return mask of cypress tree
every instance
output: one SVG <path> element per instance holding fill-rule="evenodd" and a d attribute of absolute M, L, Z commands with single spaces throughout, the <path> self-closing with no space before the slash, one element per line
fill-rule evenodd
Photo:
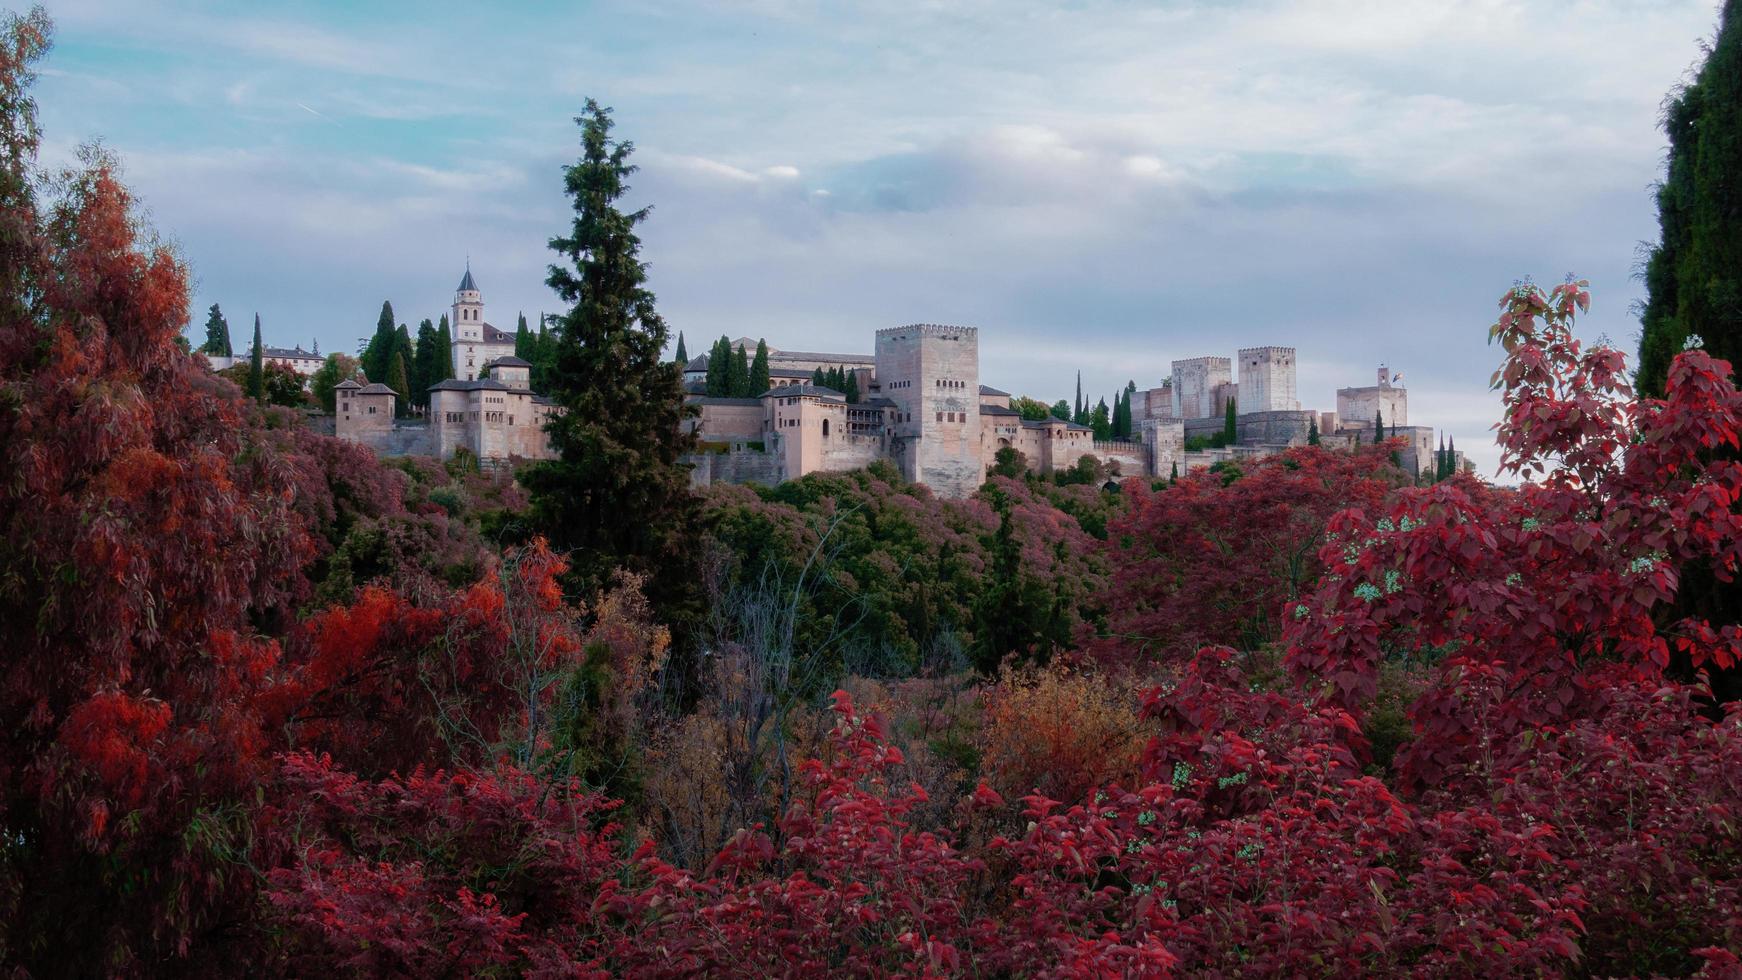
<path fill-rule="evenodd" d="M 531 360 L 533 340 L 528 324 L 523 312 L 519 313 L 515 337 L 515 355 L 530 362 Z"/>
<path fill-rule="evenodd" d="M 1374 441 L 1375 446 L 1385 440 L 1385 429 L 1381 410 L 1376 407 Z"/>
<path fill-rule="evenodd" d="M 1225 445 L 1231 446 L 1237 444 L 1237 411 L 1236 398 L 1230 397 L 1227 402 L 1225 409 L 1223 437 Z"/>
<path fill-rule="evenodd" d="M 1447 474 L 1448 478 L 1456 474 L 1458 469 L 1455 446 L 1455 436 L 1448 439 L 1447 460 Z"/>
<path fill-rule="evenodd" d="M 1311 446 L 1317 446 L 1321 445 L 1321 437 L 1316 418 L 1309 420 L 1309 430 L 1307 438 L 1307 444 Z"/>
<path fill-rule="evenodd" d="M 858 403 L 861 397 L 855 374 L 851 373 L 845 373 L 842 391 L 846 396 L 846 401 L 850 404 Z"/>
<path fill-rule="evenodd" d="M 260 318 L 257 312 L 255 320 L 249 372 L 247 378 L 247 395 L 259 401 L 264 401 L 264 374 L 262 334 Z"/>
<path fill-rule="evenodd" d="M 391 361 L 385 383 L 397 393 L 396 406 L 396 415 L 403 416 L 409 413 L 411 391 L 409 382 L 407 365 L 405 355 L 396 352 Z"/>
<path fill-rule="evenodd" d="M 751 367 L 748 353 L 743 347 L 739 347 L 733 360 L 733 367 L 734 397 L 745 398 L 761 393 L 761 390 L 752 392 L 752 384 Z"/>
<path fill-rule="evenodd" d="M 233 354 L 228 325 L 217 303 L 213 303 L 209 309 L 206 324 L 206 339 L 199 349 L 201 352 L 214 356 L 231 357 Z"/>
<path fill-rule="evenodd" d="M 1176 483 L 1178 478 L 1178 462 L 1176 460 L 1171 463 L 1169 481 L 1170 485 Z"/>
<path fill-rule="evenodd" d="M 728 394 L 726 373 L 727 369 L 726 358 L 723 352 L 727 338 L 722 337 L 713 343 L 708 356 L 705 380 L 705 393 L 711 397 L 722 397 Z"/>
<path fill-rule="evenodd" d="M 812 383 L 816 386 L 821 387 L 825 386 L 826 378 L 824 371 L 821 367 L 817 367 L 813 372 Z"/>
<path fill-rule="evenodd" d="M 749 391 L 748 397 L 756 397 L 769 390 L 771 386 L 769 371 L 769 362 L 768 350 L 765 340 L 759 340 L 754 359 L 750 366 Z"/>
<path fill-rule="evenodd" d="M 684 336 L 680 330 L 677 341 L 675 352 L 675 362 L 681 368 L 687 365 L 689 358 L 686 350 Z"/>
<path fill-rule="evenodd" d="M 396 356 L 403 358 L 406 364 L 408 383 L 410 374 L 410 369 L 415 357 L 415 348 L 408 327 L 404 324 L 400 324 L 395 331 L 395 341 L 394 352 Z M 391 362 L 389 362 L 389 369 L 391 372 Z M 402 402 L 401 409 L 405 407 Z"/>
<path fill-rule="evenodd" d="M 1107 441 L 1111 436 L 1111 424 L 1110 411 L 1105 400 L 1101 399 L 1092 413 L 1089 424 L 1093 431 L 1093 438 L 1097 441 Z"/>
<path fill-rule="evenodd" d="M 432 384 L 444 380 L 455 378 L 452 338 L 448 316 L 444 313 L 440 318 L 437 330 L 437 339 L 442 355 L 439 376 L 433 376 Z"/>
<path fill-rule="evenodd" d="M 537 463 L 522 474 L 531 498 L 531 520 L 570 561 L 569 593 L 591 598 L 619 567 L 645 576 L 646 596 L 675 633 L 674 654 L 681 658 L 689 652 L 688 632 L 699 613 L 697 544 L 705 527 L 699 501 L 689 490 L 689 470 L 681 458 L 695 447 L 695 436 L 681 424 L 691 413 L 684 404 L 680 370 L 665 356 L 667 328 L 648 289 L 635 228 L 649 216 L 647 208 L 624 213 L 615 206 L 635 168 L 628 163 L 633 144 L 610 138 L 611 113 L 589 98 L 580 118 L 582 156 L 565 170 L 565 189 L 573 201 L 574 217 L 568 233 L 549 242 L 565 261 L 550 266 L 547 284 L 572 307 L 558 317 L 548 396 L 564 410 L 545 424 L 557 458 Z M 684 677 L 691 665 L 679 659 L 676 676 Z"/>
<path fill-rule="evenodd" d="M 428 388 L 448 376 L 443 362 L 447 360 L 447 352 L 440 344 L 440 337 L 431 321 L 427 317 L 420 322 L 411 373 L 412 397 L 413 404 L 422 407 L 429 403 Z"/>
<path fill-rule="evenodd" d="M 1079 368 L 1076 379 L 1076 390 L 1073 415 L 1073 420 L 1082 423 L 1086 408 L 1083 398 L 1082 391 L 1081 372 Z"/>
<path fill-rule="evenodd" d="M 1644 274 L 1647 296 L 1642 312 L 1641 344 L 1636 380 L 1640 395 L 1662 396 L 1670 362 L 1695 335 L 1707 351 L 1736 365 L 1742 354 L 1742 183 L 1736 176 L 1742 173 L 1742 0 L 1726 0 L 1708 57 L 1696 76 L 1666 107 L 1663 125 L 1670 142 L 1665 177 L 1657 192 L 1661 240 L 1648 254 Z"/>
<path fill-rule="evenodd" d="M 393 312 L 390 302 L 384 301 L 378 319 L 376 329 L 360 358 L 365 376 L 372 381 L 380 381 L 385 378 L 393 356 L 397 350 L 397 339 Z"/>

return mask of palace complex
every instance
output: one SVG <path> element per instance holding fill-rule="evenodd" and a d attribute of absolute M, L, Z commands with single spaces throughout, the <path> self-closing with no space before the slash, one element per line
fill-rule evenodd
<path fill-rule="evenodd" d="M 1029 467 L 1043 473 L 1071 469 L 1088 455 L 1117 475 L 1161 477 L 1308 443 L 1315 430 L 1321 443 L 1337 448 L 1372 442 L 1380 420 L 1389 436 L 1404 440 L 1398 462 L 1409 471 L 1432 470 L 1435 449 L 1433 429 L 1409 424 L 1406 388 L 1382 365 L 1373 385 L 1338 389 L 1335 412 L 1302 408 L 1297 394 L 1295 349 L 1271 346 L 1240 349 L 1234 358 L 1210 356 L 1172 361 L 1172 376 L 1160 385 L 1131 394 L 1132 439 L 1098 442 L 1089 427 L 1059 418 L 1023 419 L 1007 392 L 980 383 L 978 328 L 916 323 L 877 330 L 873 355 L 768 350 L 770 389 L 752 398 L 712 397 L 705 394 L 706 354 L 682 366 L 700 451 L 690 458 L 694 482 L 776 483 L 814 472 L 855 470 L 882 459 L 894 464 L 906 478 L 948 496 L 965 496 L 981 485 L 1001 449 L 1017 450 Z M 350 380 L 337 386 L 334 428 L 338 437 L 369 445 L 381 453 L 451 456 L 462 447 L 489 465 L 551 454 L 543 423 L 558 407 L 530 389 L 528 363 L 513 354 L 513 337 L 485 321 L 483 296 L 468 268 L 456 291 L 452 309 L 454 378 L 432 386 L 424 419 L 395 419 L 395 393 L 383 384 Z M 850 404 L 845 393 L 812 383 L 818 373 L 839 370 L 864 397 Z M 757 342 L 741 337 L 731 349 L 748 352 Z M 1229 404 L 1234 405 L 1233 439 L 1227 438 Z"/>

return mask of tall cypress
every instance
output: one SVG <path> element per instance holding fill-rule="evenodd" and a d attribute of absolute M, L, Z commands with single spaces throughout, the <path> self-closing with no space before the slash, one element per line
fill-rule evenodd
<path fill-rule="evenodd" d="M 378 317 L 376 329 L 366 346 L 360 358 L 364 374 L 372 381 L 381 381 L 385 378 L 398 344 L 393 311 L 390 302 L 384 301 Z"/>
<path fill-rule="evenodd" d="M 206 339 L 199 349 L 204 353 L 214 356 L 231 357 L 233 353 L 228 325 L 217 303 L 213 303 L 209 309 L 206 324 Z"/>
<path fill-rule="evenodd" d="M 1670 361 L 1696 335 L 1707 351 L 1736 365 L 1742 357 L 1742 179 L 1742 34 L 1742 0 L 1726 0 L 1721 11 L 1718 31 L 1707 59 L 1693 80 L 1666 107 L 1663 124 L 1670 143 L 1665 176 L 1656 193 L 1661 240 L 1649 253 L 1644 272 L 1647 298 L 1642 311 L 1641 343 L 1636 382 L 1641 395 L 1662 396 Z"/>
<path fill-rule="evenodd" d="M 523 311 L 518 316 L 515 338 L 515 355 L 530 362 L 532 353 L 533 338 Z"/>
<path fill-rule="evenodd" d="M 1321 437 L 1316 417 L 1309 420 L 1309 429 L 1307 437 L 1307 445 L 1314 446 L 1321 445 Z"/>
<path fill-rule="evenodd" d="M 437 330 L 437 341 L 442 353 L 441 370 L 439 376 L 435 376 L 432 384 L 443 380 L 455 378 L 452 337 L 448 316 L 444 313 L 440 318 Z"/>
<path fill-rule="evenodd" d="M 264 401 L 264 379 L 263 346 L 260 317 L 257 312 L 255 319 L 249 372 L 247 378 L 247 395 L 259 401 Z"/>
<path fill-rule="evenodd" d="M 555 457 L 525 471 L 533 522 L 570 561 L 570 593 L 590 598 L 619 567 L 644 575 L 647 596 L 678 637 L 674 648 L 681 658 L 687 651 L 686 633 L 700 612 L 695 546 L 705 523 L 681 456 L 693 449 L 696 439 L 682 423 L 690 414 L 684 403 L 680 371 L 664 355 L 668 332 L 648 288 L 635 228 L 649 216 L 647 208 L 624 213 L 615 204 L 627 190 L 632 143 L 612 139 L 610 111 L 589 98 L 580 118 L 582 156 L 565 170 L 565 189 L 573 201 L 574 217 L 568 233 L 549 242 L 565 261 L 550 266 L 547 284 L 572 307 L 560 316 L 548 394 L 562 410 L 546 423 Z"/>
<path fill-rule="evenodd" d="M 686 349 L 684 335 L 680 330 L 678 337 L 675 352 L 674 359 L 680 369 L 687 365 L 689 358 Z"/>
<path fill-rule="evenodd" d="M 418 406 L 427 406 L 429 399 L 428 388 L 448 377 L 449 352 L 441 346 L 440 335 L 430 320 L 426 317 L 420 323 L 417 335 L 412 370 L 412 403 Z"/>
<path fill-rule="evenodd" d="M 711 347 L 707 362 L 705 388 L 706 394 L 711 397 L 724 397 L 730 395 L 729 339 L 722 335 Z"/>
<path fill-rule="evenodd" d="M 1225 445 L 1231 446 L 1236 445 L 1238 440 L 1237 417 L 1237 405 L 1235 397 L 1230 397 L 1227 401 L 1225 408 L 1223 437 Z"/>
<path fill-rule="evenodd" d="M 760 394 L 764 389 L 752 391 L 753 383 L 751 366 L 748 353 L 743 347 L 739 347 L 733 360 L 733 397 L 745 398 Z"/>
<path fill-rule="evenodd" d="M 1076 391 L 1073 414 L 1073 421 L 1082 422 L 1086 407 L 1083 400 L 1082 390 L 1081 371 L 1078 370 L 1076 380 Z"/>
<path fill-rule="evenodd" d="M 395 352 L 390 363 L 385 381 L 386 385 L 394 390 L 398 396 L 396 400 L 396 415 L 403 416 L 409 413 L 411 391 L 408 377 L 407 358 L 400 352 Z"/>
<path fill-rule="evenodd" d="M 1386 437 L 1385 432 L 1385 428 L 1382 415 L 1382 410 L 1376 408 L 1375 423 L 1374 442 L 1376 445 L 1384 441 Z"/>
<path fill-rule="evenodd" d="M 750 397 L 757 397 L 770 389 L 771 383 L 769 371 L 769 357 L 768 350 L 765 340 L 759 340 L 756 351 L 755 357 L 750 367 Z"/>

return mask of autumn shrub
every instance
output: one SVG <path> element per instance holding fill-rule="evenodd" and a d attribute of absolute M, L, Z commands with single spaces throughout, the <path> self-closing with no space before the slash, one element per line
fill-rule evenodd
<path fill-rule="evenodd" d="M 1102 673 L 1056 665 L 1042 668 L 1008 669 L 983 690 L 984 720 L 980 741 L 982 774 L 988 783 L 1003 795 L 1016 799 L 1034 792 L 1051 799 L 1073 802 L 1085 800 L 1096 788 L 1112 784 L 1134 785 L 1138 762 L 1149 733 L 1140 720 L 1135 686 Z"/>

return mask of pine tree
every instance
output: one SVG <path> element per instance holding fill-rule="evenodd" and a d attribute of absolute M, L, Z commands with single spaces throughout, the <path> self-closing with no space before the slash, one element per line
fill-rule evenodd
<path fill-rule="evenodd" d="M 1061 420 L 1068 421 L 1072 420 L 1071 407 L 1065 400 L 1061 399 L 1051 406 L 1049 410 L 1050 415 Z"/>
<path fill-rule="evenodd" d="M 1225 445 L 1232 446 L 1238 444 L 1237 410 L 1236 397 L 1229 397 L 1225 407 L 1223 436 Z"/>
<path fill-rule="evenodd" d="M 233 356 L 231 341 L 228 325 L 217 303 L 213 303 L 209 309 L 206 324 L 206 339 L 199 349 L 203 353 L 214 356 L 229 357 Z"/>
<path fill-rule="evenodd" d="M 765 340 L 759 340 L 754 359 L 750 366 L 749 397 L 757 397 L 769 390 L 771 386 L 768 349 Z"/>
<path fill-rule="evenodd" d="M 258 401 L 263 401 L 265 396 L 264 387 L 264 369 L 262 332 L 260 318 L 257 312 L 255 319 L 246 394 Z"/>
<path fill-rule="evenodd" d="M 1382 411 L 1376 408 L 1374 439 L 1374 444 L 1377 445 L 1381 443 L 1385 440 L 1385 429 L 1382 415 Z"/>
<path fill-rule="evenodd" d="M 689 358 L 686 349 L 684 335 L 680 330 L 677 341 L 675 352 L 675 362 L 681 369 L 687 365 Z"/>
<path fill-rule="evenodd" d="M 1321 445 L 1321 437 L 1316 418 L 1309 420 L 1309 430 L 1307 438 L 1307 444 L 1311 446 L 1317 446 Z"/>
<path fill-rule="evenodd" d="M 406 359 L 404 355 L 396 352 L 391 361 L 385 383 L 397 393 L 396 406 L 396 415 L 403 416 L 409 413 L 410 401 L 410 387 Z"/>
<path fill-rule="evenodd" d="M 1695 335 L 1708 352 L 1735 365 L 1742 356 L 1742 186 L 1736 175 L 1742 174 L 1742 0 L 1726 0 L 1708 57 L 1696 76 L 1667 106 L 1663 121 L 1669 145 L 1666 175 L 1657 192 L 1661 241 L 1649 253 L 1644 272 L 1647 299 L 1642 310 L 1641 345 L 1636 379 L 1640 395 L 1662 396 L 1670 362 Z"/>
<path fill-rule="evenodd" d="M 635 168 L 627 162 L 633 144 L 610 139 L 611 114 L 590 98 L 580 119 L 582 151 L 579 161 L 565 168 L 565 186 L 576 212 L 569 233 L 550 242 L 567 261 L 551 265 L 547 283 L 572 307 L 560 316 L 548 394 L 563 411 L 546 424 L 556 456 L 524 471 L 533 522 L 570 559 L 570 594 L 591 597 L 619 567 L 646 576 L 647 598 L 678 636 L 674 649 L 680 657 L 688 653 L 687 631 L 700 613 L 696 557 L 705 522 L 681 457 L 694 448 L 695 437 L 681 422 L 691 414 L 684 404 L 680 370 L 664 356 L 668 332 L 648 288 L 635 228 L 648 217 L 647 209 L 624 213 L 615 206 Z M 675 674 L 684 677 L 689 665 L 679 660 Z"/>

